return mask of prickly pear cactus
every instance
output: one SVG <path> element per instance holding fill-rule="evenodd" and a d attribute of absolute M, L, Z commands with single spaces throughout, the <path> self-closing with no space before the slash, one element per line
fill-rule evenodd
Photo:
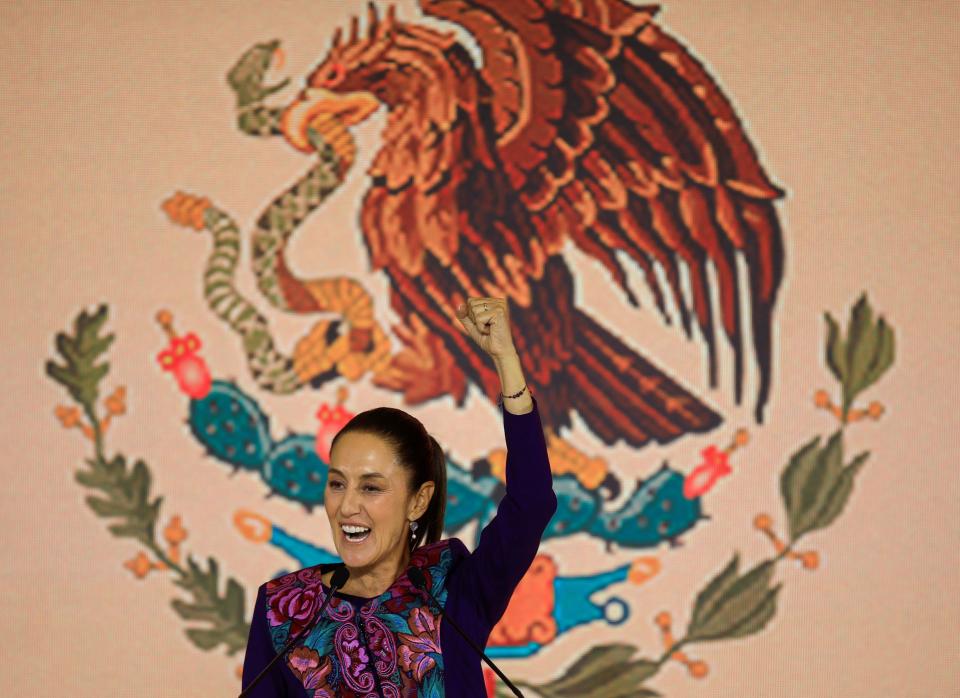
<path fill-rule="evenodd" d="M 688 498 L 684 495 L 683 489 L 686 476 L 670 468 L 665 462 L 659 471 L 647 479 L 638 481 L 637 487 L 623 507 L 616 511 L 601 513 L 591 524 L 590 531 L 595 535 L 628 547 L 653 547 L 666 539 L 675 545 L 679 536 L 693 527 L 702 516 L 700 497 Z"/>
<path fill-rule="evenodd" d="M 190 400 L 188 424 L 195 437 L 205 448 L 208 454 L 237 468 L 260 471 L 273 445 L 269 430 L 269 419 L 254 401 L 235 385 L 223 380 L 214 380 L 206 397 Z"/>
<path fill-rule="evenodd" d="M 287 499 L 299 501 L 309 508 L 323 504 L 324 492 L 328 477 L 328 465 L 321 460 L 315 452 L 313 436 L 302 434 L 290 434 L 276 445 L 271 451 L 264 465 L 262 476 L 273 492 Z"/>
<path fill-rule="evenodd" d="M 568 535 L 586 530 L 596 516 L 601 504 L 597 493 L 586 490 L 575 476 L 571 475 L 554 476 L 553 483 L 558 502 L 557 510 L 544 533 L 544 538 L 558 537 Z"/>

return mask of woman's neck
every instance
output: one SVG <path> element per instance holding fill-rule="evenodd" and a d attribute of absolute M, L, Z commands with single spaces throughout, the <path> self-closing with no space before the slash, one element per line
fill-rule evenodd
<path fill-rule="evenodd" d="M 368 568 L 347 568 L 350 573 L 349 581 L 339 590 L 345 594 L 366 598 L 370 598 L 378 596 L 388 589 L 406 568 L 409 562 L 410 552 L 404 547 L 400 552 L 398 557 L 392 557 L 388 560 L 384 560 L 375 566 Z M 329 584 L 332 572 L 323 575 L 325 583 Z"/>

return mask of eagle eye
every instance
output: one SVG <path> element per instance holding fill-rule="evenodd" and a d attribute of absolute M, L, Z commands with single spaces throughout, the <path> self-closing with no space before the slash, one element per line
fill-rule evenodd
<path fill-rule="evenodd" d="M 335 62 L 329 66 L 319 80 L 319 86 L 326 88 L 330 88 L 340 83 L 346 75 L 346 68 L 341 62 Z"/>

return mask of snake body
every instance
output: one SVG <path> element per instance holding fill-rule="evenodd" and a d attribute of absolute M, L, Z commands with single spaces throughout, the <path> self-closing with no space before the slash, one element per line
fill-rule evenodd
<path fill-rule="evenodd" d="M 315 115 L 306 134 L 317 158 L 312 168 L 273 200 L 258 218 L 252 237 L 252 265 L 260 293 L 274 308 L 297 314 L 327 312 L 337 314 L 350 326 L 348 333 L 338 333 L 339 320 L 320 320 L 287 356 L 278 350 L 266 318 L 234 286 L 241 243 L 239 226 L 229 214 L 213 205 L 208 199 L 178 192 L 163 203 L 163 208 L 176 223 L 212 233 L 213 247 L 203 274 L 204 297 L 211 310 L 240 336 L 250 369 L 259 387 L 274 393 L 286 394 L 339 375 L 356 381 L 369 370 L 377 370 L 389 362 L 389 340 L 374 320 L 372 298 L 357 281 L 344 277 L 300 279 L 290 271 L 284 255 L 293 232 L 341 185 L 355 157 L 356 147 L 348 130 L 332 113 Z M 237 128 L 249 135 L 261 137 L 290 136 L 284 131 L 284 109 L 263 104 L 266 97 L 286 86 L 288 80 L 267 88 L 262 81 L 280 42 L 261 43 L 248 50 L 228 73 L 227 80 L 237 97 Z"/>

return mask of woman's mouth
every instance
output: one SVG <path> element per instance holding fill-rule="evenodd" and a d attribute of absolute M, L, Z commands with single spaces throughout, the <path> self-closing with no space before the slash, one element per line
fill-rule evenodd
<path fill-rule="evenodd" d="M 368 538 L 371 530 L 370 528 L 356 525 L 341 525 L 341 529 L 347 541 L 353 543 L 361 543 Z"/>

